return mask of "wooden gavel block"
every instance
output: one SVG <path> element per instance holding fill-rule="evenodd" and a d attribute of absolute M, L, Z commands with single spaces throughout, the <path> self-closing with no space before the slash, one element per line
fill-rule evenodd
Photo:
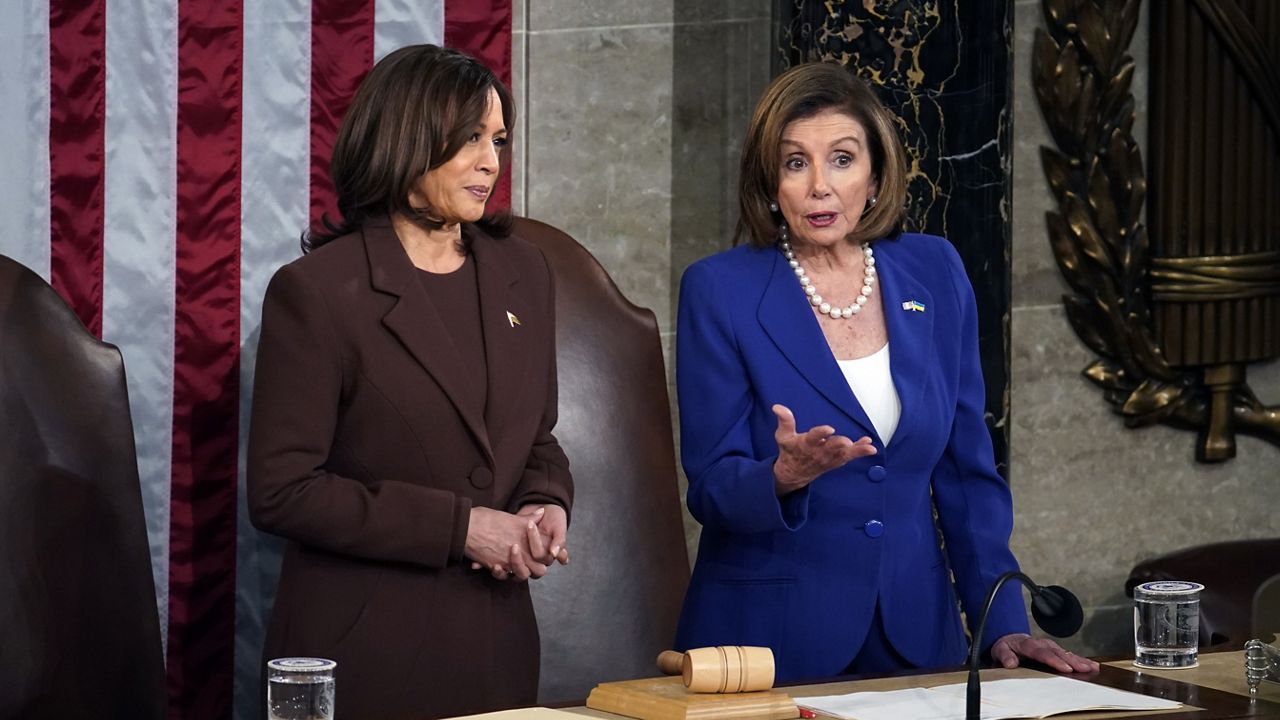
<path fill-rule="evenodd" d="M 716 646 L 690 649 L 686 652 L 664 651 L 657 657 L 657 664 L 660 671 L 668 675 L 682 675 L 684 684 L 690 691 L 705 693 L 736 693 L 762 691 L 772 688 L 775 676 L 775 664 L 771 649 L 767 647 L 737 646 Z"/>

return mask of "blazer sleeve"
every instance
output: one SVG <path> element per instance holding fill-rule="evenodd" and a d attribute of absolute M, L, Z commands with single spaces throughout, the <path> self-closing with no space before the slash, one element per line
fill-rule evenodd
<path fill-rule="evenodd" d="M 954 417 L 946 448 L 932 475 L 932 488 L 947 552 L 971 634 L 976 634 L 987 592 L 999 575 L 1019 567 L 1008 545 L 1013 525 L 1012 497 L 1007 482 L 996 473 L 990 435 L 984 421 L 984 385 L 980 362 L 975 296 L 958 254 L 950 244 L 941 240 L 942 254 L 940 265 L 947 268 L 961 317 L 957 399 Z M 1007 583 L 993 604 L 981 645 L 985 649 L 1003 635 L 1029 631 L 1020 584 Z"/>
<path fill-rule="evenodd" d="M 257 528 L 326 551 L 374 560 L 402 562 L 437 568 L 461 559 L 471 500 L 443 490 L 390 479 L 367 483 L 328 472 L 326 467 L 339 417 L 343 384 L 342 346 L 323 296 L 296 263 L 282 267 L 270 282 L 264 302 L 262 326 L 257 359 L 248 456 L 247 495 L 250 519 Z"/>
<path fill-rule="evenodd" d="M 538 256 L 547 276 L 547 292 L 544 300 L 549 338 L 547 344 L 549 355 L 546 399 L 535 439 L 509 507 L 513 513 L 526 504 L 555 503 L 564 508 L 567 515 L 571 515 L 574 486 L 567 457 L 553 433 L 558 417 L 558 398 L 554 277 L 544 256 L 539 249 Z"/>
<path fill-rule="evenodd" d="M 679 304 L 677 334 L 677 381 L 681 434 L 681 457 L 688 481 L 687 503 L 690 513 L 706 528 L 735 533 L 758 533 L 794 530 L 802 526 L 807 517 L 809 491 L 807 487 L 780 498 L 776 495 L 773 467 L 779 451 L 770 436 L 768 447 L 756 448 L 752 438 L 751 415 L 758 404 L 730 317 L 722 305 L 725 295 L 716 291 L 717 271 L 705 262 L 692 265 L 683 275 Z"/>

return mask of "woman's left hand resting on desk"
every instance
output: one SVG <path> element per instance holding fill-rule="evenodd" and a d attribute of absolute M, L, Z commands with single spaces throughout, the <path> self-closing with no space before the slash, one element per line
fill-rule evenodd
<path fill-rule="evenodd" d="M 1100 666 L 1097 662 L 1062 649 L 1055 641 L 1045 638 L 1034 638 L 1022 632 L 1003 636 L 994 643 L 991 649 L 992 659 L 1007 669 L 1019 666 L 1019 658 L 1026 658 L 1046 665 L 1059 672 L 1066 673 L 1078 672 L 1085 673 L 1097 672 Z"/>

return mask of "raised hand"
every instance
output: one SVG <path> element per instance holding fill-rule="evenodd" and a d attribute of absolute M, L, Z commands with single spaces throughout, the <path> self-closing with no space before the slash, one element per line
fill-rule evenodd
<path fill-rule="evenodd" d="M 825 472 L 840 467 L 857 458 L 873 455 L 877 452 L 870 437 L 865 436 L 855 441 L 847 437 L 835 434 L 835 429 L 828 425 L 816 426 L 802 433 L 797 433 L 794 415 L 786 406 L 776 404 L 771 407 L 779 421 L 775 434 L 780 453 L 774 465 L 775 490 L 779 496 L 801 489 Z"/>

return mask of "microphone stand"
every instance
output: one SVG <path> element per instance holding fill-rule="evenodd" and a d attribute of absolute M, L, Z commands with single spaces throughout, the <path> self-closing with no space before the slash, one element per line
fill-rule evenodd
<path fill-rule="evenodd" d="M 1007 580 L 1016 579 L 1029 589 L 1033 597 L 1032 614 L 1041 628 L 1057 637 L 1067 637 L 1078 631 L 1083 621 L 1083 614 L 1078 599 L 1064 588 L 1053 586 L 1043 587 L 1038 585 L 1022 572 L 1010 571 L 999 576 L 991 588 L 985 600 L 976 633 L 971 644 L 966 696 L 966 720 L 980 720 L 980 695 L 979 662 L 981 643 L 989 613 L 998 592 Z"/>

